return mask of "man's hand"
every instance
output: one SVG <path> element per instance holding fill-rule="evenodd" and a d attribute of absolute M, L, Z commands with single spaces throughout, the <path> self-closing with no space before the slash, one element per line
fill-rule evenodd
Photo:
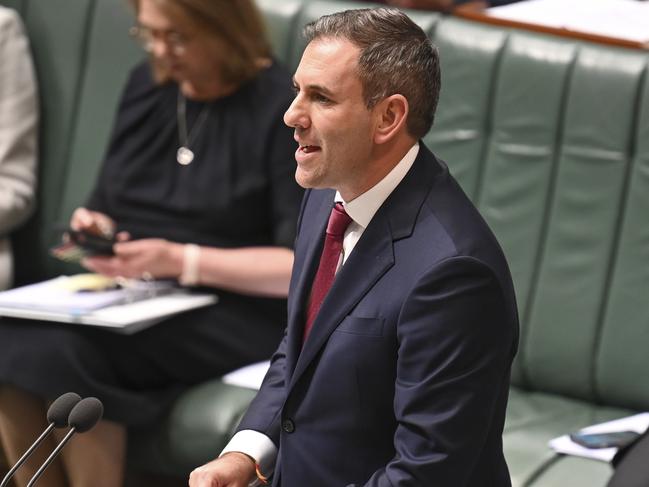
<path fill-rule="evenodd" d="M 247 487 L 256 477 L 254 461 L 245 454 L 237 452 L 230 452 L 223 455 L 223 456 L 192 471 L 189 478 L 189 487 Z"/>

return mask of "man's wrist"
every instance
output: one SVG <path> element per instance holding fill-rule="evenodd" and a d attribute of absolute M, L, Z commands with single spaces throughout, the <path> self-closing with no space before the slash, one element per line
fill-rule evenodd
<path fill-rule="evenodd" d="M 257 431 L 251 430 L 243 430 L 236 433 L 222 452 L 220 456 L 225 456 L 226 454 L 235 453 L 246 455 L 255 466 L 255 470 L 258 471 L 257 479 L 253 485 L 263 485 L 262 482 L 272 475 L 277 454 L 277 450 L 273 442 L 265 435 Z"/>
<path fill-rule="evenodd" d="M 238 452 L 234 451 L 230 452 L 224 454 L 223 456 L 233 454 L 238 454 L 242 455 L 248 459 L 252 464 L 255 472 L 254 476 L 249 479 L 250 482 L 256 480 L 260 483 L 251 485 L 258 485 L 260 484 L 265 485 L 269 483 L 269 478 L 261 472 L 261 467 L 253 457 L 243 452 Z"/>
<path fill-rule="evenodd" d="M 253 487 L 261 485 L 265 485 L 269 483 L 269 479 L 261 471 L 261 467 L 254 458 L 247 454 L 243 452 L 235 451 L 230 451 L 222 454 L 219 458 L 232 457 L 236 457 L 244 459 L 245 462 L 250 464 L 252 468 L 251 472 L 247 480 L 250 487 Z"/>
<path fill-rule="evenodd" d="M 245 463 L 249 463 L 251 467 L 249 476 L 248 481 L 250 484 L 256 480 L 256 468 L 257 464 L 254 458 L 242 452 L 232 451 L 221 455 L 220 458 L 230 457 L 231 458 L 238 458 L 242 459 Z"/>

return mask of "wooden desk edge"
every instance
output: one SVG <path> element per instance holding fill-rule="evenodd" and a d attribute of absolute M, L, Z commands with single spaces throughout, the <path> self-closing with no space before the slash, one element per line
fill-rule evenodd
<path fill-rule="evenodd" d="M 643 50 L 649 50 L 649 41 L 644 43 L 617 38 L 608 36 L 562 28 L 558 28 L 542 25 L 499 18 L 484 13 L 473 8 L 464 8 L 461 6 L 453 9 L 453 15 L 462 18 L 470 20 L 489 24 L 521 29 L 575 39 L 588 41 L 612 46 Z"/>

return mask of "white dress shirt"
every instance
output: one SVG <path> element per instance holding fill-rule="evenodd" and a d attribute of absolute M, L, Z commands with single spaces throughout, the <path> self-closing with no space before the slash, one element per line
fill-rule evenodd
<path fill-rule="evenodd" d="M 338 269 L 344 264 L 377 211 L 402 180 L 413 165 L 419 151 L 419 144 L 415 143 L 409 150 L 399 163 L 380 181 L 373 187 L 350 202 L 345 202 L 337 191 L 334 200 L 342 203 L 347 213 L 353 220 L 346 230 L 343 242 L 343 249 Z M 221 456 L 229 452 L 241 452 L 253 458 L 260 467 L 261 472 L 268 477 L 273 472 L 277 454 L 277 448 L 270 438 L 260 432 L 252 430 L 243 430 L 237 432 L 221 453 Z M 250 484 L 251 487 L 261 484 L 257 481 Z"/>

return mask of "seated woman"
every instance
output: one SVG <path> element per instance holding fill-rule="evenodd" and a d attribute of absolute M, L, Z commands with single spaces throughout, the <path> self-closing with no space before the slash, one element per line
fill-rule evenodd
<path fill-rule="evenodd" d="M 35 76 L 30 54 L 28 40 L 24 33 L 22 23 L 15 10 L 0 6 L 0 211 L 0 290 L 8 288 L 11 284 L 13 271 L 12 250 L 8 235 L 29 217 L 33 208 L 36 178 L 38 109 Z"/>
<path fill-rule="evenodd" d="M 183 389 L 241 366 L 269 357 L 279 343 L 285 323 L 285 300 L 293 257 L 291 248 L 302 191 L 294 180 L 294 152 L 297 145 L 281 119 L 293 96 L 289 74 L 272 61 L 260 18 L 251 0 L 134 0 L 138 25 L 132 30 L 150 56 L 152 64 L 135 67 L 123 95 L 103 168 L 86 208 L 76 210 L 70 223 L 73 228 L 116 234 L 121 242 L 114 245 L 114 256 L 89 258 L 83 262 L 88 269 L 112 276 L 173 278 L 188 286 L 216 287 L 220 303 L 173 317 L 132 337 L 74 326 L 0 320 L 0 439 L 12 464 L 43 428 L 47 402 L 67 391 L 102 399 L 106 417 L 90 432 L 78 436 L 64 448 L 61 461 L 48 469 L 38 486 L 110 487 L 122 485 L 127 428 L 154 424 Z M 25 485 L 52 446 L 41 448 L 27 467 L 18 471 L 18 485 Z"/>

